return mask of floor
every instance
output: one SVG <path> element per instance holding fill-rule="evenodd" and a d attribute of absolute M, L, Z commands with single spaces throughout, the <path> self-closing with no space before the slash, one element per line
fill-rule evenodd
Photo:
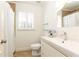
<path fill-rule="evenodd" d="M 28 51 L 17 51 L 12 55 L 15 57 L 32 57 L 32 51 L 30 50 Z"/>

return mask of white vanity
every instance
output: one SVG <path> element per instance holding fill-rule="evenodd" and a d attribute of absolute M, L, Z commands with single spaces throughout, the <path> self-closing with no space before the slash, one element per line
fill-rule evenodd
<path fill-rule="evenodd" d="M 55 37 L 57 38 L 44 37 L 42 37 L 41 42 L 41 56 L 44 57 L 79 57 L 79 46 L 78 42 L 73 42 L 75 41 L 68 40 L 63 43 L 62 41 L 64 40 L 60 38 Z"/>
<path fill-rule="evenodd" d="M 41 56 L 44 57 L 65 57 L 63 54 L 58 51 L 48 43 L 42 40 L 41 41 Z"/>

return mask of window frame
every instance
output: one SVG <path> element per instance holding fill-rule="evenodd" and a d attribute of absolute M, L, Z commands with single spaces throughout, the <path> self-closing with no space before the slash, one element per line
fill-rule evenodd
<path fill-rule="evenodd" d="M 19 30 L 23 30 L 23 31 L 27 30 L 27 31 L 31 30 L 35 30 L 34 26 L 35 28 L 34 23 L 34 13 L 33 12 L 29 12 L 19 11 L 17 14 L 18 17 L 16 18 L 18 19 L 17 22 L 17 29 Z M 29 13 L 33 15 L 32 18 L 32 24 L 31 22 L 32 26 L 31 24 L 32 27 L 31 28 L 27 27 L 22 28 L 20 27 L 19 26 L 19 13 L 21 12 L 26 13 L 26 15 L 30 14 Z M 29 16 L 28 15 L 26 19 L 28 21 L 29 20 Z M 28 23 L 27 22 L 27 24 L 28 24 Z"/>

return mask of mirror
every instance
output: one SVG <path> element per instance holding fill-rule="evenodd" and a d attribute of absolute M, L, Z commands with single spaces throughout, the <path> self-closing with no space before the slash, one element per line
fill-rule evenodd
<path fill-rule="evenodd" d="M 79 26 L 79 1 L 71 1 L 73 2 L 67 3 L 65 4 L 62 10 L 62 26 L 65 27 L 72 27 Z"/>

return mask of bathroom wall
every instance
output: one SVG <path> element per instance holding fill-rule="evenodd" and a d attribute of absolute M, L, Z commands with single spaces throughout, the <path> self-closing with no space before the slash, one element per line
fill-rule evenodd
<path fill-rule="evenodd" d="M 43 10 L 41 9 L 43 9 L 41 5 L 34 4 L 28 3 L 17 3 L 16 6 L 16 15 L 17 17 L 17 12 L 21 11 L 25 11 L 29 10 L 33 12 L 34 12 L 34 29 L 30 30 L 19 30 L 17 27 L 17 22 L 16 25 L 16 34 L 15 45 L 16 51 L 27 50 L 31 49 L 30 46 L 31 44 L 39 42 L 40 38 L 41 34 L 42 36 L 43 24 Z M 18 20 L 16 17 L 16 22 Z"/>
<path fill-rule="evenodd" d="M 57 20 L 56 7 L 56 2 L 54 1 L 47 1 L 47 2 L 44 7 L 44 11 L 45 9 L 44 14 L 44 21 L 48 22 L 48 29 L 50 30 L 51 29 L 55 29 L 57 26 Z M 48 31 L 44 31 L 44 35 L 48 35 Z"/>

